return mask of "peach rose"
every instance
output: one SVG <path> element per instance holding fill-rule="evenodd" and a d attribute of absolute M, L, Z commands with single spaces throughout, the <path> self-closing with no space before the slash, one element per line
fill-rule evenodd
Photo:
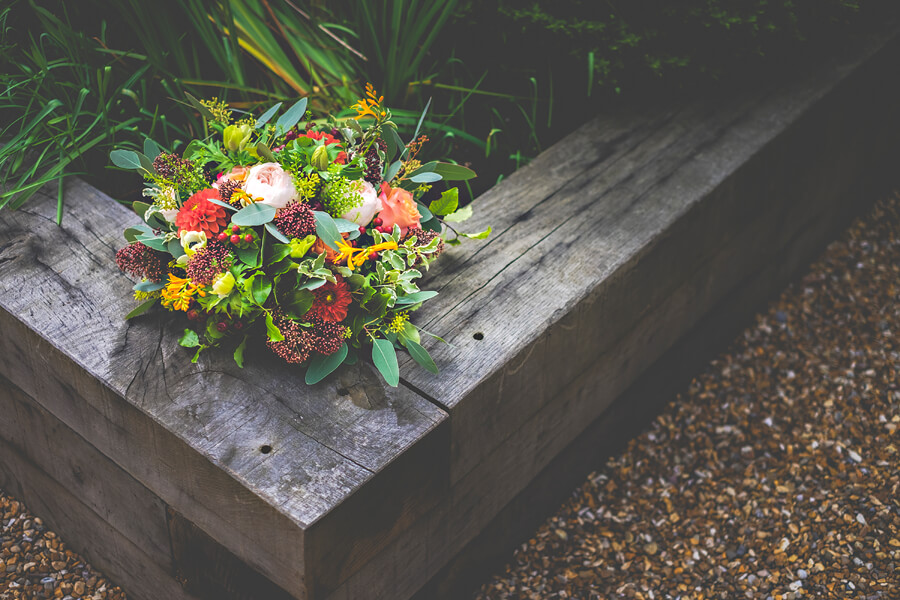
<path fill-rule="evenodd" d="M 219 185 L 225 181 L 229 180 L 244 181 L 247 177 L 251 167 L 241 166 L 234 166 L 230 172 L 221 174 L 213 185 L 212 187 L 218 189 Z"/>
<path fill-rule="evenodd" d="M 278 209 L 283 208 L 293 201 L 299 198 L 290 173 L 286 172 L 278 163 L 263 163 L 254 166 L 250 169 L 245 182 L 244 191 L 255 200 L 261 198 L 260 202 L 274 207 Z"/>
<path fill-rule="evenodd" d="M 401 234 L 405 235 L 409 227 L 419 227 L 421 217 L 411 192 L 400 188 L 391 188 L 387 186 L 382 186 L 381 202 L 384 209 L 377 215 L 382 221 L 382 226 L 392 230 L 395 224 L 400 227 Z"/>

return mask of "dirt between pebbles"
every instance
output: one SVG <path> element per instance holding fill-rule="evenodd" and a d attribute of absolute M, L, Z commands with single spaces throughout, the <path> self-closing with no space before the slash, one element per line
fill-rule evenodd
<path fill-rule="evenodd" d="M 476 594 L 476 600 L 521 599 L 757 599 L 786 600 L 798 598 L 900 599 L 900 356 L 895 338 L 900 332 L 900 196 L 894 193 L 856 223 L 794 284 L 655 420 L 652 426 L 589 478 L 513 557 L 511 562 Z M 17 501 L 0 493 L 0 600 L 50 598 L 124 599 L 126 595 L 95 571 Z"/>
<path fill-rule="evenodd" d="M 900 599 L 900 343 L 900 194 L 895 193 L 850 227 L 810 269 L 807 275 L 792 285 L 652 423 L 646 431 L 594 473 L 476 595 L 476 600 L 523 599 L 758 599 L 785 600 L 797 598 Z"/>

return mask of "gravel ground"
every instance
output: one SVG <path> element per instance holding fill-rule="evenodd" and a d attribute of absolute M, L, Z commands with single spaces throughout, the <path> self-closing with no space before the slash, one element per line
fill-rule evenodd
<path fill-rule="evenodd" d="M 892 333 L 900 330 L 900 194 L 894 194 L 832 244 L 803 280 L 789 288 L 781 298 L 656 419 L 652 426 L 573 493 L 571 499 L 516 552 L 511 562 L 476 594 L 477 600 L 574 598 L 585 600 L 616 598 L 657 599 L 813 598 L 900 599 L 900 434 L 900 359 Z M 50 598 L 125 599 L 125 594 L 104 579 L 14 499 L 0 493 L 0 600 Z"/>
<path fill-rule="evenodd" d="M 900 354 L 894 332 L 900 333 L 900 194 L 878 205 L 831 246 L 803 279 L 793 285 L 655 420 L 654 424 L 575 491 L 569 501 L 515 552 L 511 562 L 476 594 L 476 600 L 574 598 L 585 600 L 620 598 L 653 599 L 787 599 L 796 598 L 900 599 L 900 378 Z"/>
<path fill-rule="evenodd" d="M 48 530 L 40 519 L 28 513 L 21 503 L 0 491 L 0 564 L 0 600 L 32 600 L 56 598 L 70 600 L 77 598 L 96 600 L 125 600 L 125 595 L 119 588 L 114 586 L 76 554 L 69 550 L 54 532 Z"/>

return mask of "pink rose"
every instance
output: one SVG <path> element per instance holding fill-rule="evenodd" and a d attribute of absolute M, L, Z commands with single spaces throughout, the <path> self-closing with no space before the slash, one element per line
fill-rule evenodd
<path fill-rule="evenodd" d="M 353 182 L 353 189 L 361 195 L 363 199 L 362 204 L 349 210 L 340 217 L 342 218 L 351 221 L 360 226 L 367 226 L 373 219 L 378 212 L 382 210 L 382 203 L 374 186 L 370 183 L 364 180 L 358 180 Z"/>
<path fill-rule="evenodd" d="M 383 184 L 381 198 L 383 209 L 378 215 L 382 222 L 382 226 L 392 229 L 395 224 L 400 227 L 401 234 L 405 235 L 409 227 L 419 227 L 421 217 L 411 192 L 398 188 L 392 188 Z"/>
<path fill-rule="evenodd" d="M 278 163 L 263 163 L 250 168 L 244 186 L 244 191 L 255 200 L 279 209 L 298 199 L 298 194 L 294 185 L 292 177 L 288 172 L 284 171 Z"/>

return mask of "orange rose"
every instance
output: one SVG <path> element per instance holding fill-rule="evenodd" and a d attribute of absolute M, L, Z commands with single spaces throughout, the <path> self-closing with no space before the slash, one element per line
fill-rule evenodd
<path fill-rule="evenodd" d="M 383 208 L 378 216 L 382 221 L 382 226 L 392 230 L 395 224 L 400 227 L 401 234 L 405 235 L 409 227 L 419 227 L 421 216 L 413 199 L 412 193 L 400 188 L 391 188 L 385 185 L 382 189 L 381 199 Z"/>

